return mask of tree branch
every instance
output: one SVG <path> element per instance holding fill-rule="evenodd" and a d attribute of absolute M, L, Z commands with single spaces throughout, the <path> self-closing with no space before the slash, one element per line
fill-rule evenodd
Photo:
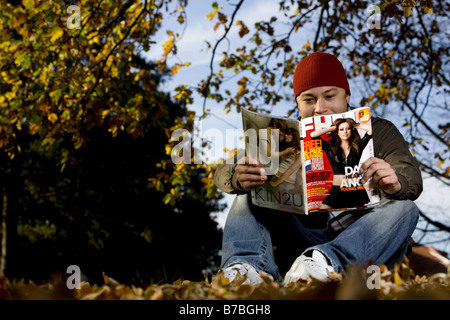
<path fill-rule="evenodd" d="M 441 173 L 429 166 L 421 162 L 419 162 L 420 167 L 427 170 L 423 170 L 428 173 L 432 176 L 437 178 L 442 182 L 449 186 L 450 186 L 450 177 L 446 176 L 442 173 Z M 449 181 L 444 181 L 440 179 L 443 178 Z"/>
<path fill-rule="evenodd" d="M 225 28 L 225 32 L 220 39 L 216 42 L 212 51 L 212 54 L 209 66 L 210 72 L 205 85 L 205 89 L 208 90 L 208 88 L 211 82 L 211 79 L 214 73 L 214 69 L 213 66 L 214 60 L 218 46 L 226 37 L 228 34 L 233 24 L 236 15 L 244 1 L 245 0 L 240 0 L 232 14 L 230 22 Z M 203 107 L 202 105 L 203 113 L 201 117 L 203 119 L 206 115 L 206 103 L 208 96 L 208 94 L 204 94 Z"/>
<path fill-rule="evenodd" d="M 318 27 L 316 32 L 315 37 L 313 44 L 313 50 L 314 52 L 317 51 L 317 44 L 320 32 L 322 25 L 323 14 L 327 7 L 328 7 L 327 2 L 324 2 L 322 8 L 319 19 Z"/>
<path fill-rule="evenodd" d="M 7 245 L 7 207 L 8 199 L 5 186 L 4 188 L 3 186 L 2 193 L 2 200 L 1 231 L 1 243 L 0 264 L 0 276 L 4 276 L 4 271 L 6 267 Z"/>
<path fill-rule="evenodd" d="M 433 220 L 426 215 L 420 210 L 419 211 L 419 215 L 430 224 L 434 226 L 443 231 L 449 232 L 450 234 L 450 226 L 447 226 L 439 222 Z"/>
<path fill-rule="evenodd" d="M 450 148 L 450 143 L 446 141 L 430 127 L 420 116 L 416 113 L 415 108 L 412 107 L 409 103 L 405 102 L 404 105 L 412 112 L 414 116 L 417 120 L 420 123 L 439 141 L 444 144 L 449 148 Z"/>
<path fill-rule="evenodd" d="M 147 11 L 147 0 L 145 0 L 144 5 L 144 7 L 134 21 L 121 40 L 114 45 L 116 46 L 114 46 L 103 60 L 95 82 L 93 86 L 89 91 L 83 98 L 82 101 L 89 97 L 96 88 L 97 87 L 108 59 L 116 49 L 128 36 L 131 32 L 131 31 L 140 19 L 143 13 Z"/>

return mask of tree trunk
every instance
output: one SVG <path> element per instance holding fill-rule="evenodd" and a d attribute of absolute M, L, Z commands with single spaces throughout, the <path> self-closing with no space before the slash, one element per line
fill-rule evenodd
<path fill-rule="evenodd" d="M 6 267 L 7 243 L 7 197 L 6 188 L 4 187 L 2 191 L 3 191 L 2 204 L 3 202 L 2 209 L 1 231 L 1 245 L 0 266 L 0 276 L 5 276 L 4 272 Z"/>

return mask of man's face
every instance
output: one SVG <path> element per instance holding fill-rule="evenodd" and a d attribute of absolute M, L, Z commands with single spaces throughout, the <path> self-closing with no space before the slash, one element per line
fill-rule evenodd
<path fill-rule="evenodd" d="M 347 112 L 347 104 L 351 98 L 344 89 L 337 87 L 325 86 L 308 89 L 304 91 L 298 96 L 296 100 L 299 111 L 302 118 L 305 118 L 313 116 L 331 114 Z"/>

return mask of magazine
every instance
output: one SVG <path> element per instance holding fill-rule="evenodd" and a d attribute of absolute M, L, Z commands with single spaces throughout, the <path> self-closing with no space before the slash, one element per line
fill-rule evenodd
<path fill-rule="evenodd" d="M 246 155 L 253 159 L 258 160 L 261 167 L 263 167 L 268 178 L 267 182 L 263 185 L 258 187 L 252 188 L 251 193 L 252 201 L 255 205 L 280 210 L 305 214 L 305 205 L 303 202 L 304 195 L 303 186 L 300 132 L 300 123 L 298 120 L 259 114 L 243 108 L 242 111 Z"/>
<path fill-rule="evenodd" d="M 357 108 L 341 114 L 317 116 L 299 120 L 260 114 L 244 109 L 242 110 L 246 155 L 258 161 L 268 178 L 264 185 L 251 189 L 252 203 L 259 206 L 302 214 L 369 208 L 380 203 L 379 191 L 370 185 L 370 180 L 362 184 L 360 170 L 361 164 L 370 157 L 374 156 L 370 108 Z"/>

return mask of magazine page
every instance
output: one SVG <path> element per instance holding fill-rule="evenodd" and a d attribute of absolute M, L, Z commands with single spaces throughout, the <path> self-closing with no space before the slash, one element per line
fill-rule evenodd
<path fill-rule="evenodd" d="M 347 210 L 367 208 L 376 205 L 380 202 L 380 196 L 378 191 L 370 186 L 370 180 L 363 184 L 361 182 L 362 175 L 359 171 L 361 164 L 370 157 L 374 156 L 370 108 L 358 108 L 345 113 L 312 117 L 302 120 L 302 135 L 303 163 L 304 168 L 303 181 L 307 209 L 307 213 L 322 211 Z"/>
<path fill-rule="evenodd" d="M 298 120 L 268 115 L 263 115 L 242 108 L 244 134 L 246 155 L 258 161 L 261 167 L 263 167 L 268 178 L 265 184 L 252 189 L 251 193 L 253 205 L 279 210 L 293 212 L 301 214 L 305 214 L 305 208 L 303 200 L 302 175 L 302 164 L 300 134 L 300 123 Z"/>

